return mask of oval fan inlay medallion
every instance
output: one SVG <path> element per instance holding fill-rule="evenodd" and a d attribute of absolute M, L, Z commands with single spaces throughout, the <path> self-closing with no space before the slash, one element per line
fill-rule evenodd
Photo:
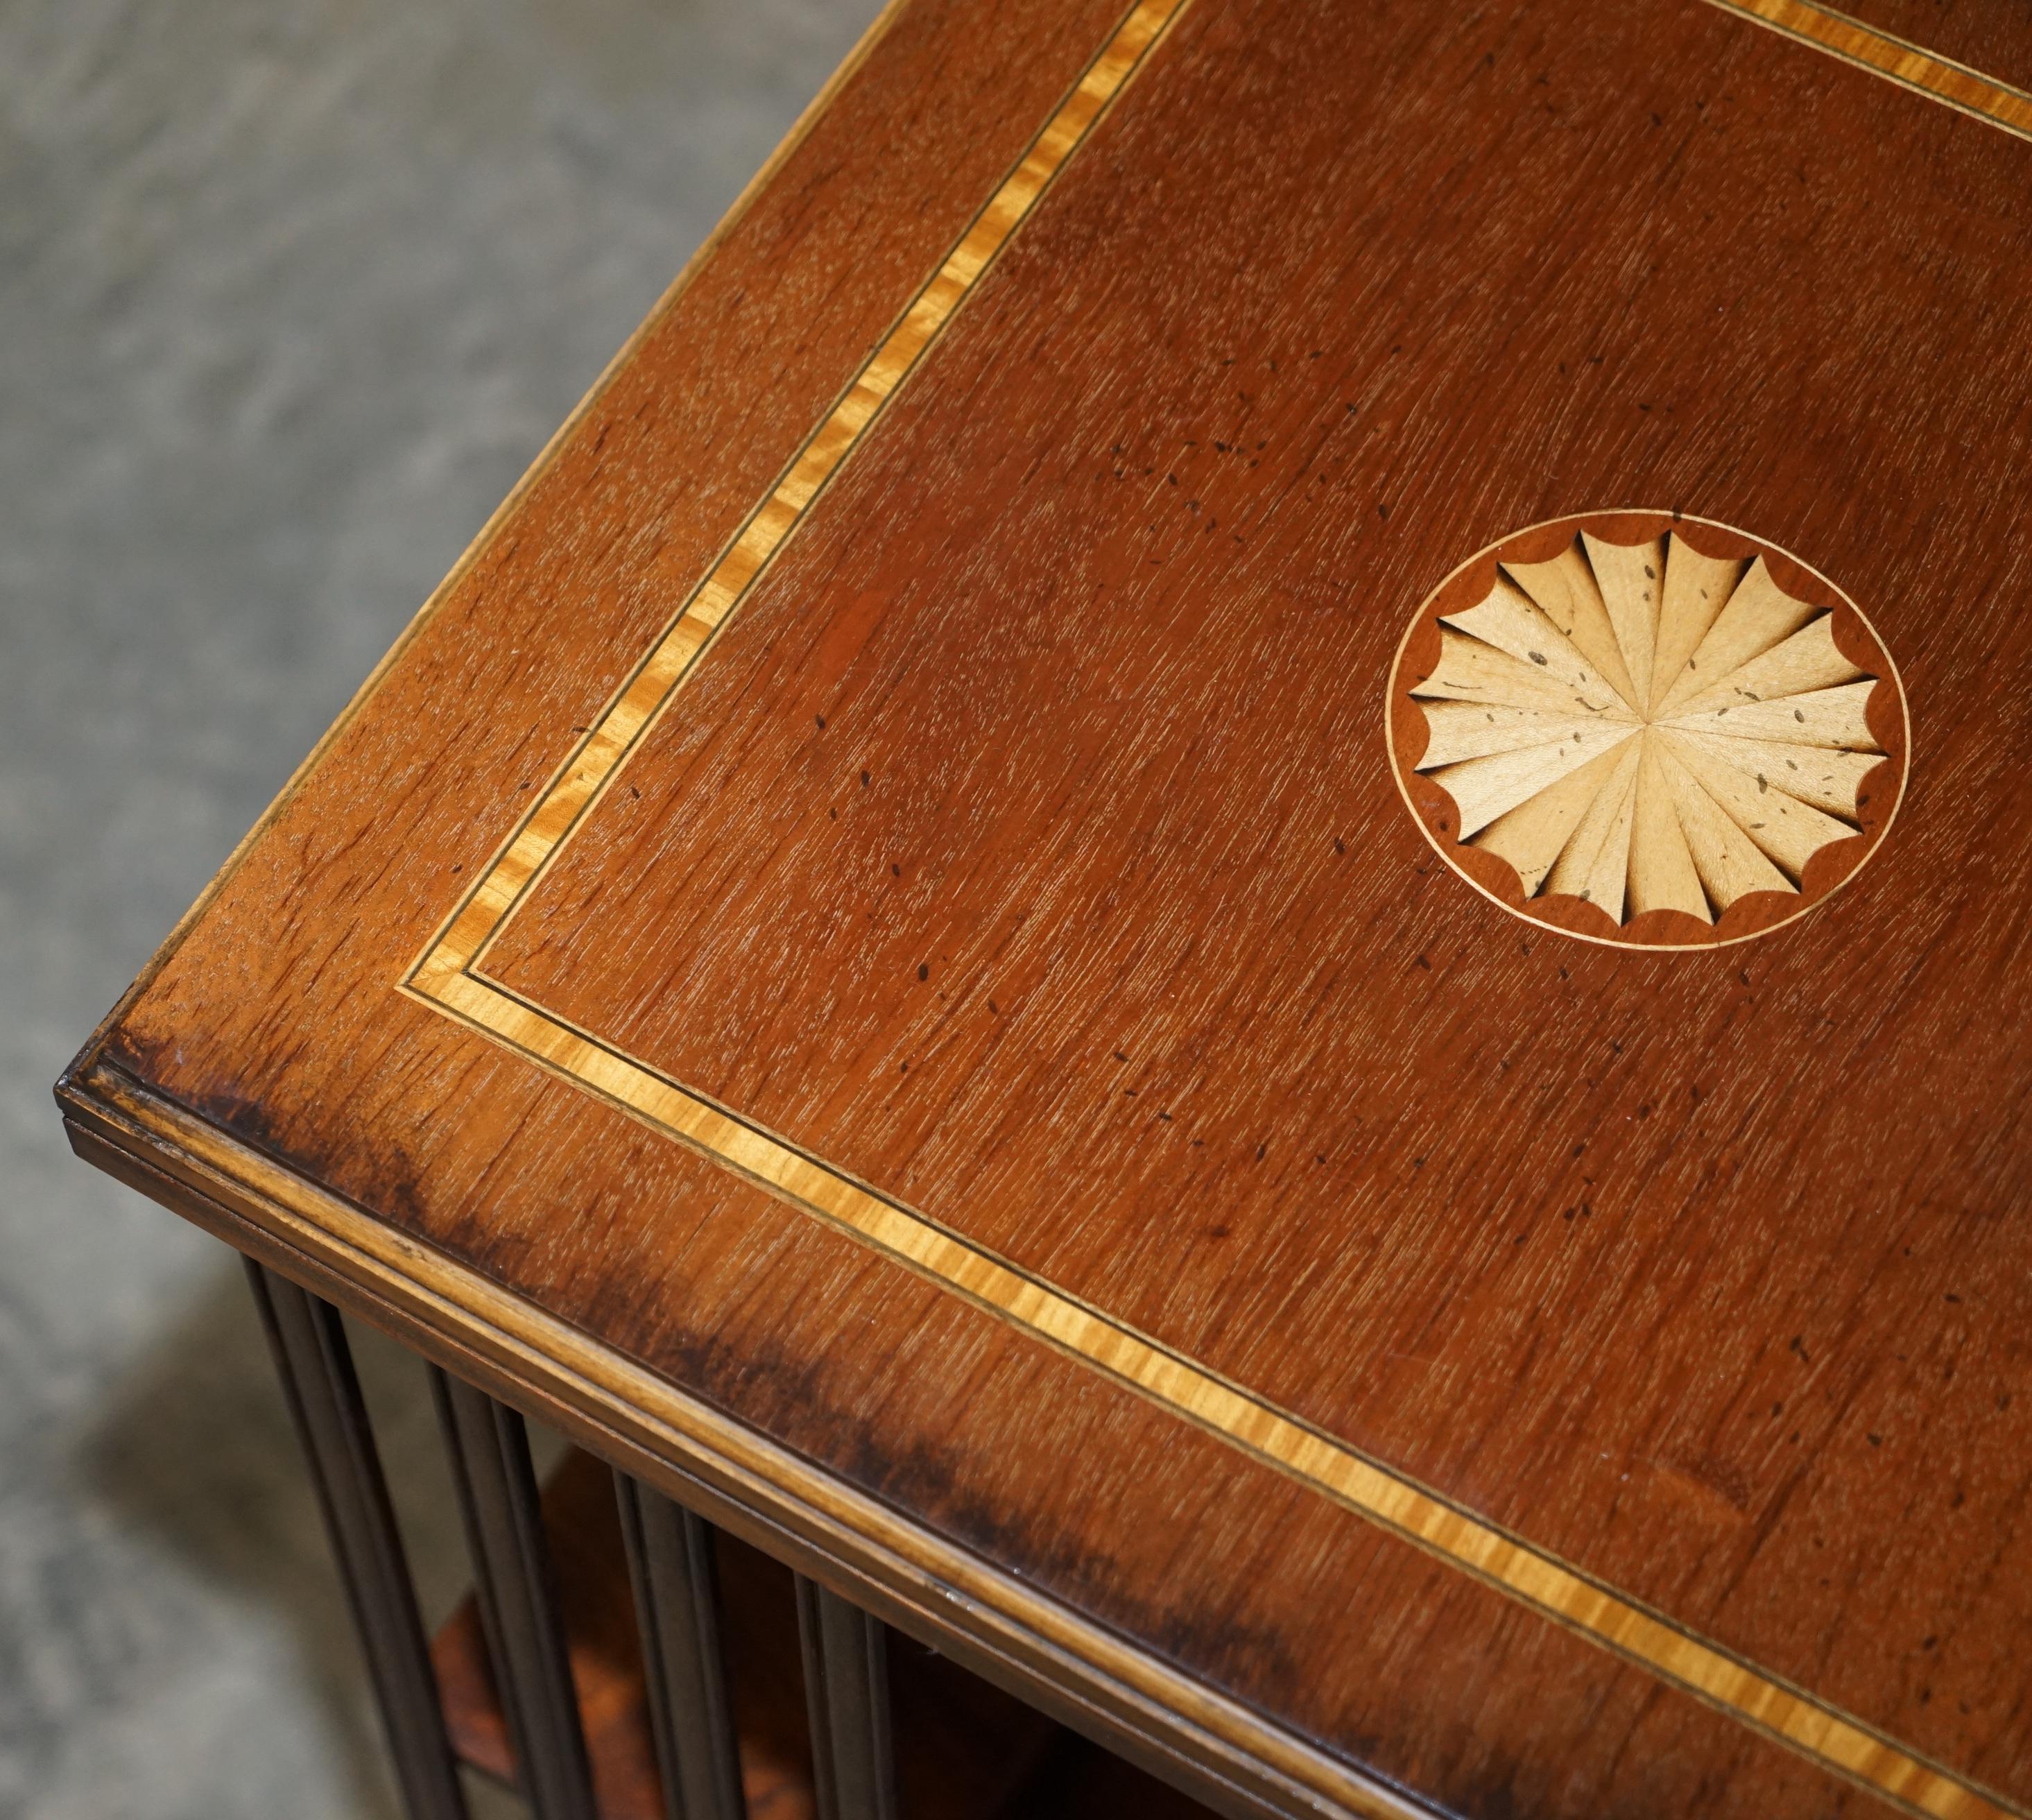
<path fill-rule="evenodd" d="M 1389 743 L 1400 787 L 1436 849 L 1459 873 L 1514 912 L 1578 936 L 1645 947 L 1705 946 L 1766 932 L 1807 910 L 1854 874 L 1887 827 L 1903 788 L 1907 749 L 1905 702 L 1890 658 L 1860 611 L 1834 585 L 1785 553 L 1723 525 L 1658 512 L 1614 511 L 1568 518 L 1519 533 L 1462 564 L 1423 605 L 1400 647 L 1390 684 Z"/>

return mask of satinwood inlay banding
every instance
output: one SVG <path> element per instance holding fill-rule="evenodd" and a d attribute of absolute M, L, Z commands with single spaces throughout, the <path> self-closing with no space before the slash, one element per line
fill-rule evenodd
<path fill-rule="evenodd" d="M 1657 513 L 1613 512 L 1533 527 L 1471 559 L 1425 602 L 1400 649 L 1392 680 L 1390 735 L 1401 785 L 1430 838 L 1451 865 L 1508 908 L 1574 934 L 1636 946 L 1700 947 L 1765 932 L 1801 913 L 1849 877 L 1876 844 L 1902 791 L 1907 744 L 1903 700 L 1893 667 L 1858 608 L 1802 564 L 1724 526 Z"/>

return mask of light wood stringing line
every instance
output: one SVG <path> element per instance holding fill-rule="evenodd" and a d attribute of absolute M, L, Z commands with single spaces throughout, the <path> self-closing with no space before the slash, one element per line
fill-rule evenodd
<path fill-rule="evenodd" d="M 2032 139 L 2032 94 L 1867 25 L 1832 8 L 1809 3 L 1809 0 L 1709 0 L 1709 3 L 2024 139 Z"/>

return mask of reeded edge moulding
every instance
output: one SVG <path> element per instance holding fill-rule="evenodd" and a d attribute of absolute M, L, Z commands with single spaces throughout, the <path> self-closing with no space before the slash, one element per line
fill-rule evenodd
<path fill-rule="evenodd" d="M 1771 932 L 1806 914 L 1853 877 L 1887 832 L 1904 790 L 1911 738 L 1904 693 L 1890 655 L 1858 607 L 1834 583 L 1785 551 L 1728 525 L 1664 510 L 1614 510 L 1565 517 L 1521 529 L 1467 559 L 1425 599 L 1400 642 L 1389 680 L 1386 731 L 1393 772 L 1407 805 L 1440 858 L 1477 889 L 1521 918 L 1602 944 L 1670 950 L 1720 946 Z"/>

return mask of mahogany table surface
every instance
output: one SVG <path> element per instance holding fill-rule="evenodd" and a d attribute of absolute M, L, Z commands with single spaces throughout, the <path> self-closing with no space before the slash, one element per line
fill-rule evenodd
<path fill-rule="evenodd" d="M 58 1092 L 81 1151 L 263 1258 L 1233 1811 L 1541 1818 L 2032 1814 L 2032 16 L 1997 1 L 1872 0 L 1860 24 L 1791 0 L 1520 0 L 1462 10 L 1398 0 L 904 0 L 891 8 L 68 1073 Z M 1853 599 L 1898 667 L 1911 735 L 1898 817 L 1842 891 L 1754 940 L 1671 951 L 1584 940 L 1529 921 L 1442 861 L 1392 771 L 1385 696 L 1405 629 L 1449 570 L 1520 527 L 1619 507 L 1739 525 Z"/>

